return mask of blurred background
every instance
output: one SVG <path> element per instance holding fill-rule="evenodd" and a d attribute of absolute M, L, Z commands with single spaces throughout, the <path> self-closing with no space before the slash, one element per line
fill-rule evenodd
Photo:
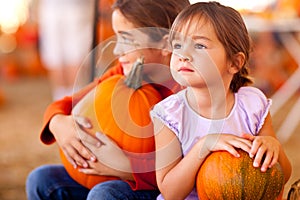
<path fill-rule="evenodd" d="M 0 151 L 0 200 L 18 200 L 26 199 L 24 188 L 26 177 L 33 168 L 43 164 L 60 162 L 56 145 L 46 146 L 39 141 L 39 133 L 42 124 L 43 114 L 48 104 L 53 101 L 53 87 L 50 76 L 50 72 L 41 57 L 41 38 L 39 14 L 39 7 L 42 0 L 0 0 L 0 136 L 1 140 Z M 300 59 L 300 0 L 295 0 L 224 0 L 219 2 L 234 7 L 242 13 L 254 43 L 250 66 L 251 74 L 254 78 L 256 86 L 265 92 L 267 96 L 273 99 L 273 104 L 271 112 L 276 133 L 292 163 L 293 167 L 292 177 L 286 186 L 285 197 L 291 184 L 300 178 L 300 158 L 297 152 L 300 145 L 300 118 L 299 114 L 300 106 L 300 71 L 299 67 Z M 110 6 L 112 1 L 102 0 L 93 3 L 92 18 L 90 50 L 97 43 L 103 41 L 112 35 L 110 24 Z"/>

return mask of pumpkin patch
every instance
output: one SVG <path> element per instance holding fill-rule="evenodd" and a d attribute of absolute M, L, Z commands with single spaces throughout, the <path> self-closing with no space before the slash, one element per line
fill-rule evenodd
<path fill-rule="evenodd" d="M 153 131 L 153 126 L 149 114 L 149 112 L 153 105 L 160 101 L 161 97 L 157 90 L 151 85 L 142 81 L 142 64 L 141 62 L 134 65 L 132 70 L 128 77 L 120 75 L 116 75 L 103 81 L 93 90 L 80 101 L 73 109 L 73 114 L 84 116 L 90 119 L 93 125 L 93 129 L 92 132 L 100 131 L 108 136 L 121 148 L 126 152 L 131 153 L 147 153 L 154 152 L 155 149 Z M 73 168 L 61 151 L 61 158 L 64 165 L 70 176 L 79 183 L 88 188 L 91 188 L 95 185 L 101 182 L 118 178 L 114 177 L 98 176 L 84 174 Z"/>
<path fill-rule="evenodd" d="M 197 175 L 196 186 L 198 195 L 201 200 L 226 200 L 230 199 L 239 200 L 275 200 L 280 194 L 284 185 L 284 178 L 282 170 L 278 163 L 274 166 L 265 172 L 261 172 L 259 168 L 253 167 L 253 160 L 249 157 L 247 153 L 239 149 L 238 151 L 241 157 L 237 158 L 225 151 L 220 151 L 211 153 L 203 163 Z"/>

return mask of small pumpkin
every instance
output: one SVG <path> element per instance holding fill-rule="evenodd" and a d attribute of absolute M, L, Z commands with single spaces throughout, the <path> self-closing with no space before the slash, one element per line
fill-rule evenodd
<path fill-rule="evenodd" d="M 138 60 L 133 67 L 133 68 L 127 78 L 121 75 L 116 75 L 107 79 L 102 82 L 92 91 L 81 100 L 73 109 L 73 114 L 89 117 L 94 127 L 93 132 L 99 131 L 110 137 L 121 148 L 126 152 L 131 153 L 147 153 L 154 152 L 155 148 L 153 132 L 153 125 L 149 116 L 149 112 L 153 105 L 160 101 L 161 97 L 157 90 L 151 85 L 142 81 L 142 60 Z M 62 162 L 70 176 L 79 183 L 87 188 L 91 188 L 98 183 L 119 178 L 113 177 L 99 176 L 83 174 L 76 169 L 69 163 L 61 150 L 61 156 Z"/>
<path fill-rule="evenodd" d="M 200 168 L 196 180 L 196 186 L 198 195 L 201 200 L 226 200 L 230 199 L 241 200 L 274 200 L 280 195 L 284 185 L 284 178 L 282 170 L 278 163 L 274 166 L 265 172 L 261 172 L 259 168 L 253 167 L 253 161 L 244 150 L 238 150 L 240 157 L 238 158 L 233 156 L 226 151 L 222 151 L 214 152 L 208 156 Z"/>
<path fill-rule="evenodd" d="M 300 179 L 296 181 L 291 185 L 291 186 L 290 190 L 289 190 L 287 199 L 290 200 L 299 200 L 300 198 Z"/>

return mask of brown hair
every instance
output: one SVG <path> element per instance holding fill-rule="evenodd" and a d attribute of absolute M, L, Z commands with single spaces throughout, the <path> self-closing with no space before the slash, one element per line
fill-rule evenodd
<path fill-rule="evenodd" d="M 117 8 L 125 17 L 127 19 L 134 24 L 137 28 L 144 27 L 154 27 L 163 28 L 169 30 L 172 24 L 176 17 L 179 13 L 181 11 L 185 8 L 190 5 L 189 0 L 116 0 L 112 7 L 114 11 Z M 166 33 L 165 31 L 164 33 L 158 34 L 153 33 L 149 36 L 155 41 L 159 41 Z"/>
<path fill-rule="evenodd" d="M 243 65 L 239 71 L 234 75 L 232 80 L 230 84 L 230 88 L 232 92 L 237 92 L 240 87 L 253 83 L 249 76 L 248 61 L 251 48 L 250 39 L 247 29 L 241 16 L 239 12 L 234 9 L 230 7 L 224 6 L 217 2 L 200 2 L 191 5 L 183 10 L 178 16 L 175 20 L 173 25 L 171 29 L 170 40 L 175 36 L 175 32 L 179 31 L 184 27 L 188 27 L 190 23 L 201 18 L 211 23 L 214 29 L 219 40 L 223 45 L 225 49 L 227 57 L 232 60 L 237 53 L 242 52 L 245 56 L 245 61 Z"/>

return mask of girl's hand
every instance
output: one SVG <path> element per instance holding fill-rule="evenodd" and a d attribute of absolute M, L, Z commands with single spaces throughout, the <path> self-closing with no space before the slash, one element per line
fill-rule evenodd
<path fill-rule="evenodd" d="M 95 162 L 88 161 L 89 165 L 89 167 L 87 168 L 79 168 L 78 170 L 83 173 L 85 174 L 103 176 L 110 176 L 117 177 L 124 180 L 134 180 L 132 173 L 128 172 L 122 172 L 111 168 L 99 161 Z"/>
<path fill-rule="evenodd" d="M 249 153 L 252 145 L 252 143 L 249 139 L 243 138 L 230 134 L 208 134 L 202 139 L 204 139 L 204 143 L 203 147 L 208 151 L 212 152 L 213 151 L 218 151 L 223 150 L 227 151 L 233 155 L 233 156 L 238 157 L 240 156 L 237 151 L 238 148 L 243 150 Z"/>
<path fill-rule="evenodd" d="M 68 115 L 56 114 L 51 120 L 49 126 L 50 130 L 54 136 L 59 146 L 68 160 L 75 168 L 78 166 L 84 167 L 88 167 L 87 159 L 88 160 L 96 161 L 96 157 L 81 143 L 81 136 L 77 133 L 81 131 L 81 135 L 87 134 L 80 128 L 83 127 L 87 129 L 92 127 L 87 120 L 82 119 L 82 117 L 77 117 L 76 122 L 72 115 Z M 79 120 L 80 125 L 81 126 L 77 125 Z"/>
<path fill-rule="evenodd" d="M 86 174 L 113 176 L 128 180 L 133 180 L 132 171 L 130 161 L 121 148 L 120 148 L 109 138 L 105 135 L 101 133 L 97 132 L 96 135 L 97 138 L 100 143 L 101 144 L 95 143 L 93 137 L 89 135 L 82 140 L 83 144 L 91 150 L 97 158 L 97 162 L 88 161 L 89 167 L 80 169 L 78 169 L 82 172 Z"/>
<path fill-rule="evenodd" d="M 271 136 L 256 136 L 245 134 L 243 137 L 252 141 L 252 146 L 249 155 L 252 158 L 254 158 L 253 166 L 258 168 L 261 164 L 261 171 L 264 172 L 269 168 L 270 168 L 278 162 L 279 155 L 280 149 L 280 145 L 279 141 L 275 138 Z"/>
<path fill-rule="evenodd" d="M 91 150 L 94 154 L 99 162 L 108 167 L 115 170 L 124 172 L 128 173 L 132 173 L 131 165 L 129 159 L 125 153 L 117 144 L 104 134 L 97 132 L 96 135 L 97 138 L 100 143 L 100 145 L 95 145 L 95 144 L 92 140 L 92 136 L 89 136 L 82 140 L 83 144 Z M 98 170 L 99 174 L 103 175 L 102 169 Z M 85 173 L 89 173 L 89 171 L 85 169 Z M 107 175 L 113 175 L 111 174 L 104 174 Z M 97 166 L 97 163 L 96 165 L 93 166 Z"/>

